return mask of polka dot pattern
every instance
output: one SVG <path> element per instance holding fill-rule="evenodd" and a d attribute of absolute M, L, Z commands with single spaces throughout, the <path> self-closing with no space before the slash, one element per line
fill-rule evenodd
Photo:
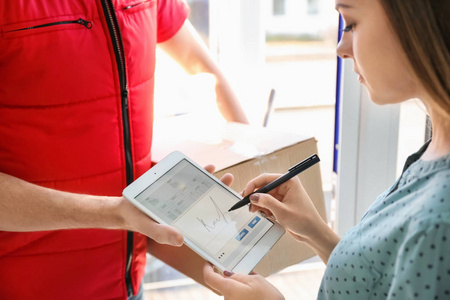
<path fill-rule="evenodd" d="M 347 232 L 331 254 L 318 295 L 318 299 L 450 299 L 450 154 L 439 159 L 430 161 L 415 160 L 405 171 L 393 187 L 379 196 L 357 226 Z"/>

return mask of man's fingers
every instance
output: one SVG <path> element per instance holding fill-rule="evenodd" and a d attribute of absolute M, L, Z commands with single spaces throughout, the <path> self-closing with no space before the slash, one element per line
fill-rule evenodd
<path fill-rule="evenodd" d="M 150 221 L 151 223 L 146 229 L 146 235 L 157 242 L 161 244 L 168 244 L 174 246 L 182 246 L 184 239 L 180 231 L 173 227 L 166 225 L 159 224 L 152 221 Z"/>
<path fill-rule="evenodd" d="M 234 180 L 234 178 L 232 174 L 228 173 L 227 173 L 223 175 L 220 180 L 226 185 L 228 186 L 232 186 L 231 185 Z"/>
<path fill-rule="evenodd" d="M 203 168 L 208 172 L 212 174 L 213 174 L 215 170 L 215 166 L 211 164 L 208 165 Z"/>
<path fill-rule="evenodd" d="M 234 180 L 234 178 L 232 174 L 228 173 L 224 175 L 223 175 L 221 179 L 220 179 L 225 185 L 230 186 Z M 215 170 L 215 166 L 211 164 L 204 166 L 204 168 L 205 170 L 210 173 L 213 174 Z"/>

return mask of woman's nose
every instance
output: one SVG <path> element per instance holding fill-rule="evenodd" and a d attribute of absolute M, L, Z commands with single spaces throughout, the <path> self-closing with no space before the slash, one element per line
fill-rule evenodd
<path fill-rule="evenodd" d="M 337 46 L 337 55 L 342 58 L 344 59 L 353 57 L 352 44 L 352 42 L 351 33 L 344 33 L 342 37 Z"/>

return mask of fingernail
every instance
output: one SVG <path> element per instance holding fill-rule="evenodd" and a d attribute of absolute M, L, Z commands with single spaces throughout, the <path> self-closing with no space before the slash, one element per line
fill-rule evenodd
<path fill-rule="evenodd" d="M 250 201 L 253 201 L 251 202 L 257 203 L 259 200 L 259 194 L 252 194 L 250 197 Z"/>
<path fill-rule="evenodd" d="M 259 211 L 259 213 L 262 217 L 266 218 L 266 213 L 263 211 Z"/>
<path fill-rule="evenodd" d="M 169 239 L 171 244 L 177 246 L 179 246 L 183 244 L 183 241 L 179 239 L 177 235 L 170 235 Z"/>
<path fill-rule="evenodd" d="M 222 273 L 227 277 L 231 277 L 230 276 L 234 275 L 234 272 L 226 270 Z"/>

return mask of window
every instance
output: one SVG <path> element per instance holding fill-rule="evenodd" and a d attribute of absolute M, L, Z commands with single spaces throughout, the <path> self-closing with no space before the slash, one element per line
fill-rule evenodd
<path fill-rule="evenodd" d="M 273 0 L 273 15 L 277 16 L 286 14 L 285 13 L 285 0 Z"/>
<path fill-rule="evenodd" d="M 319 12 L 319 0 L 308 0 L 308 14 L 318 14 Z"/>

